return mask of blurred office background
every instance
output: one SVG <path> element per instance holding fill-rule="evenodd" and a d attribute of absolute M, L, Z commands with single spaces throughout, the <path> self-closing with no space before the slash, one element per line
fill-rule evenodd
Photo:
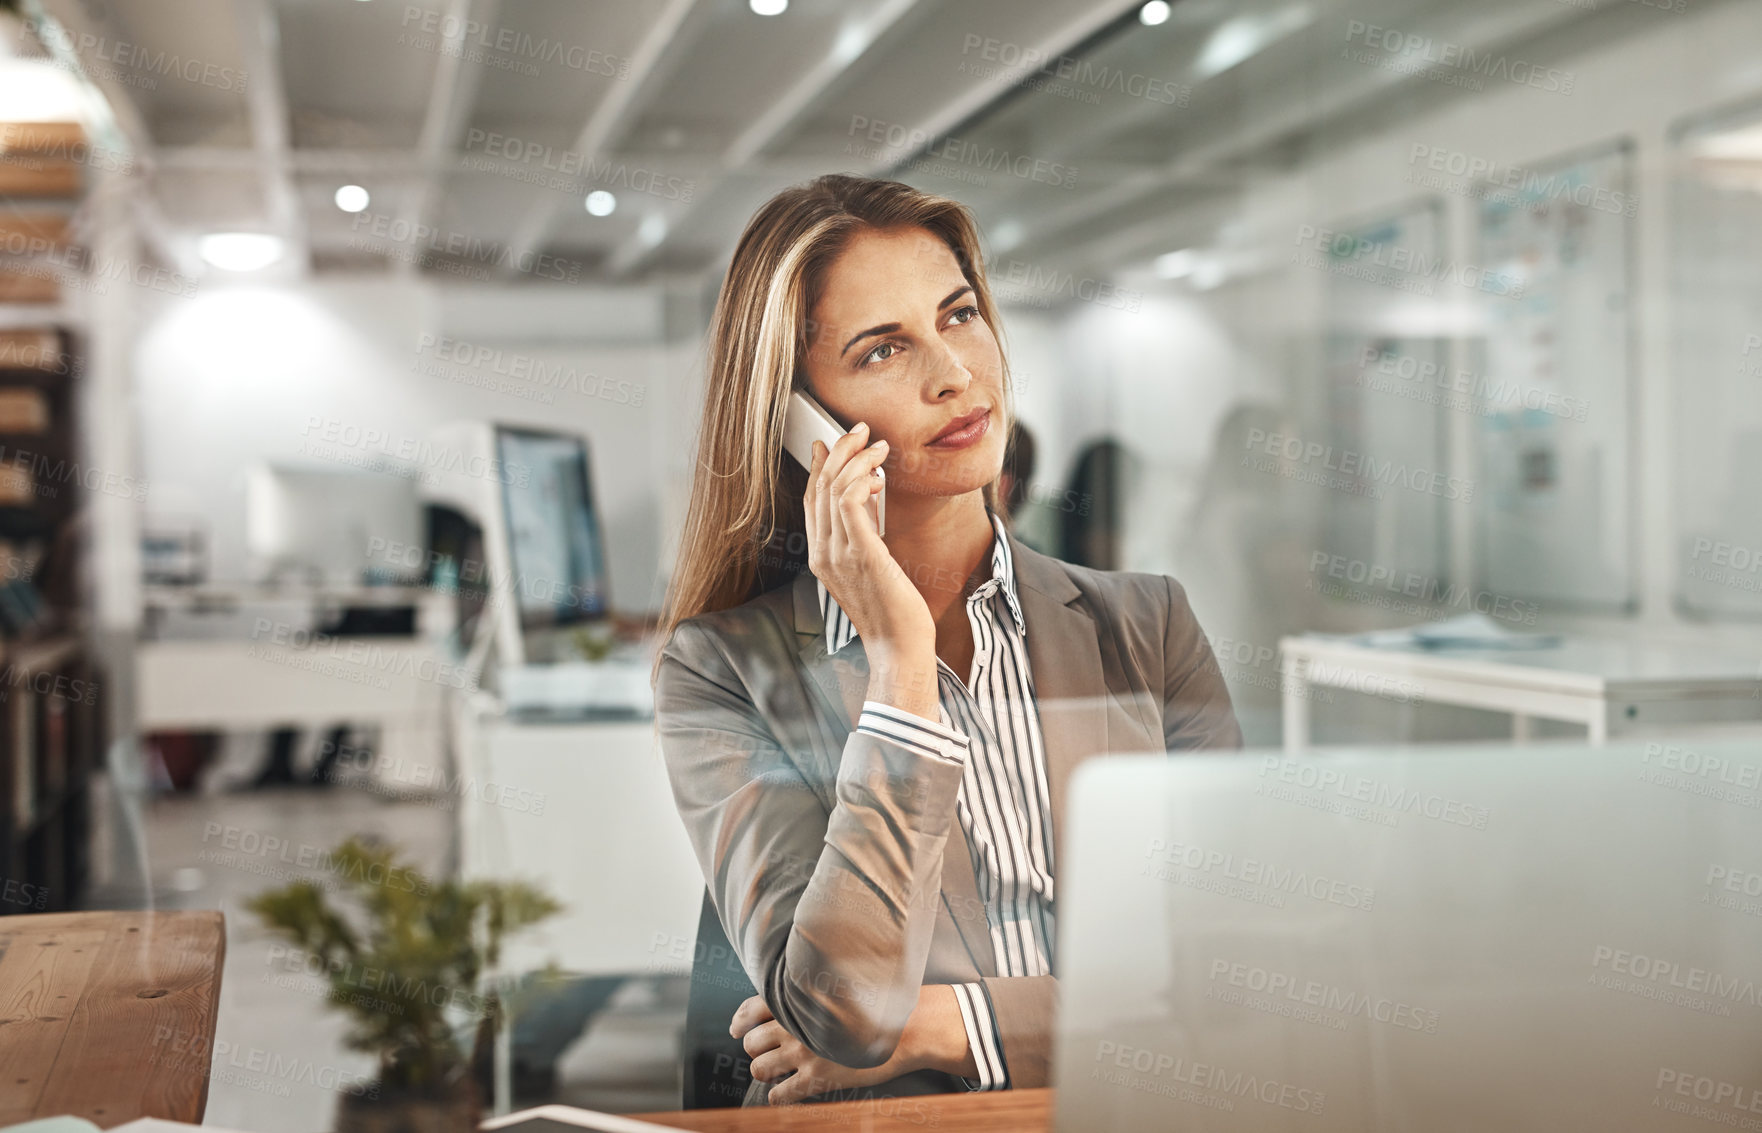
<path fill-rule="evenodd" d="M 662 602 L 687 489 L 706 323 L 734 237 L 776 190 L 830 170 L 889 176 L 964 200 L 980 219 L 1033 470 L 1022 470 L 1018 530 L 1042 549 L 1105 567 L 1170 573 L 1187 586 L 1253 745 L 1279 745 L 1290 717 L 1280 640 L 1480 615 L 1474 634 L 1559 634 L 1634 654 L 1717 657 L 1727 680 L 1762 674 L 1762 7 L 1739 0 L 1195 0 L 1160 3 L 968 0 L 184 0 L 12 0 L 0 49 L 0 303 L 7 659 L 61 680 L 14 687 L 7 870 L 45 895 L 4 909 L 220 906 L 230 922 L 220 1037 L 356 1067 L 319 995 L 288 986 L 244 898 L 305 868 L 263 842 L 323 848 L 350 832 L 380 836 L 437 873 L 534 879 L 568 907 L 515 951 L 511 969 L 555 959 L 577 978 L 515 1042 L 514 1095 L 638 1111 L 677 1104 L 685 988 L 701 887 L 648 742 L 645 622 Z M 1318 743 L 1488 739 L 1512 734 L 1511 716 L 1430 697 L 1304 686 L 1307 726 Z M 261 1130 L 325 1128 L 335 1090 L 216 1078 L 209 1121 Z M 547 587 L 497 603 L 493 578 L 538 575 Z M 1580 737 L 1582 726 L 1536 720 L 1524 732 Z"/>

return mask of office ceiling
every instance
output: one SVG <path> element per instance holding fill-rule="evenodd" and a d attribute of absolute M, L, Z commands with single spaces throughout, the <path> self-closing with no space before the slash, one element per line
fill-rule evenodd
<path fill-rule="evenodd" d="M 634 281 L 718 272 L 746 216 L 776 189 L 828 170 L 888 173 L 973 204 L 995 249 L 1057 261 L 1136 250 L 1177 208 L 1229 190 L 1246 169 L 1291 158 L 1338 124 L 1388 106 L 1457 93 L 1412 72 L 1410 52 L 1371 65 L 1342 56 L 1371 25 L 1478 50 L 1521 43 L 1594 15 L 1566 1 L 1490 0 L 1175 0 L 1166 22 L 1146 27 L 1137 0 L 792 0 L 780 16 L 756 15 L 744 0 L 42 0 L 140 156 L 148 192 L 139 207 L 152 247 L 196 272 L 195 239 L 214 230 L 270 231 L 290 240 L 289 271 L 387 272 L 447 279 Z M 371 202 L 356 214 L 337 206 L 338 187 L 364 186 Z M 614 196 L 608 216 L 588 212 L 595 189 Z"/>

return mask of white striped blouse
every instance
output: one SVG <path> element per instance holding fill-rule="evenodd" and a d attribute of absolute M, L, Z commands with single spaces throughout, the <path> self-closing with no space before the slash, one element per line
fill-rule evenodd
<path fill-rule="evenodd" d="M 962 763 L 965 771 L 957 796 L 957 814 L 973 863 L 979 896 L 985 908 L 999 976 L 1034 976 L 1053 973 L 1054 895 L 1050 806 L 1043 741 L 1025 645 L 1026 625 L 1017 596 L 1009 543 L 1000 519 L 991 515 L 996 534 L 992 551 L 992 575 L 967 598 L 966 607 L 974 643 L 972 669 L 965 683 L 939 658 L 939 724 L 873 701 L 865 702 L 857 728 L 935 757 Z M 1009 1079 L 990 1003 L 982 982 L 953 985 L 979 1074 L 965 1082 L 973 1090 L 1008 1089 Z M 859 635 L 822 583 L 817 586 L 829 653 L 835 653 Z"/>

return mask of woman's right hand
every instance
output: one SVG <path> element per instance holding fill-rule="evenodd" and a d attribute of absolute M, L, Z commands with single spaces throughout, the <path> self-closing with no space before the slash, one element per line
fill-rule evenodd
<path fill-rule="evenodd" d="M 882 480 L 870 474 L 885 461 L 889 447 L 884 439 L 864 447 L 870 430 L 861 422 L 828 450 L 816 440 L 804 499 L 809 566 L 852 623 L 861 638 L 870 668 L 869 698 L 931 720 L 938 719 L 934 622 L 920 593 L 886 547 L 866 506 L 871 496 L 882 490 Z"/>

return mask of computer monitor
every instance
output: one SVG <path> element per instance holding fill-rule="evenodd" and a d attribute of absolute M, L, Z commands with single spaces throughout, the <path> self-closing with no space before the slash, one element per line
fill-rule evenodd
<path fill-rule="evenodd" d="M 528 635 L 603 619 L 608 611 L 602 536 L 594 504 L 585 439 L 579 436 L 499 426 L 496 437 L 514 596 L 522 631 Z"/>
<path fill-rule="evenodd" d="M 246 506 L 247 545 L 258 574 L 271 579 L 294 579 L 318 583 L 358 585 L 376 564 L 370 551 L 377 546 L 414 544 L 421 538 L 421 511 L 413 478 L 389 472 L 322 468 L 266 463 L 251 468 L 247 477 Z"/>

